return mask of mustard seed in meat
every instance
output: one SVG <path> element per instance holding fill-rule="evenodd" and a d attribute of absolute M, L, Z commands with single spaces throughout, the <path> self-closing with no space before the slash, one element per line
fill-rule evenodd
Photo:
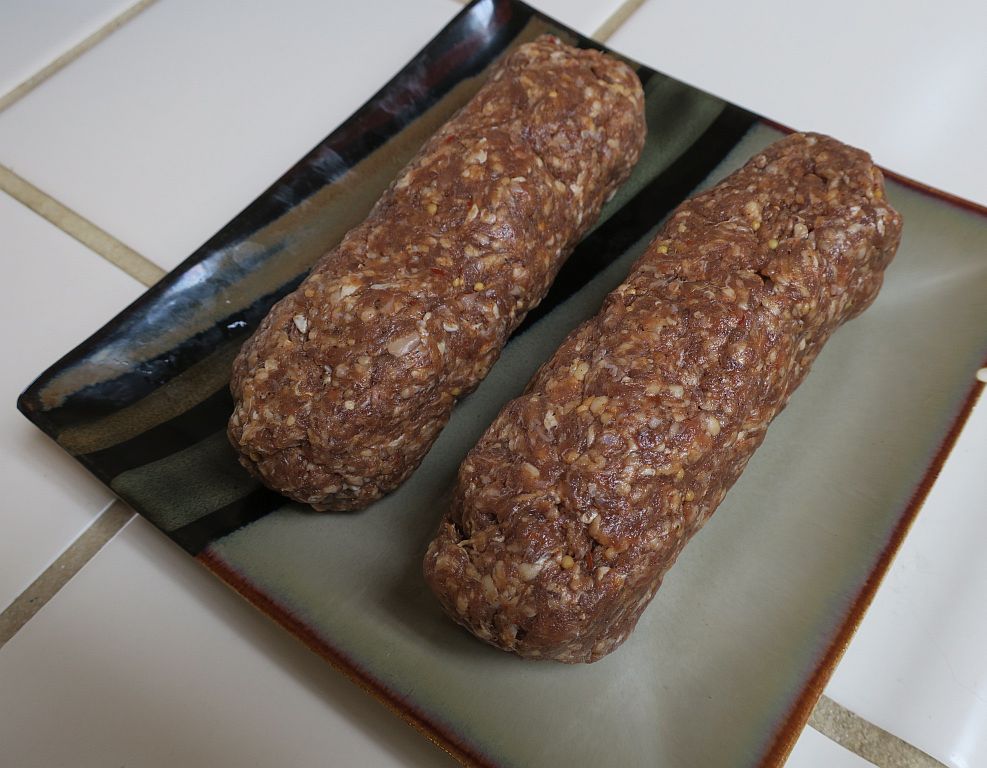
<path fill-rule="evenodd" d="M 320 510 L 357 510 L 396 488 L 416 468 L 446 423 L 457 398 L 471 391 L 486 375 L 512 331 L 542 299 L 561 265 L 638 159 L 645 137 L 643 91 L 630 67 L 598 52 L 573 48 L 548 35 L 518 48 L 501 62 L 475 97 L 425 145 L 358 226 L 316 264 L 299 289 L 276 304 L 235 360 L 231 383 L 235 406 L 227 431 L 243 465 L 269 487 Z"/>
<path fill-rule="evenodd" d="M 885 200 L 882 175 L 866 154 L 821 135 L 795 134 L 772 145 L 723 182 L 678 207 L 622 284 L 607 297 L 599 313 L 574 331 L 534 377 L 524 394 L 506 406 L 462 464 L 452 505 L 425 557 L 425 577 L 449 615 L 479 638 L 524 657 L 592 663 L 624 642 L 682 549 L 722 501 L 829 336 L 873 301 L 900 240 L 901 219 Z"/>

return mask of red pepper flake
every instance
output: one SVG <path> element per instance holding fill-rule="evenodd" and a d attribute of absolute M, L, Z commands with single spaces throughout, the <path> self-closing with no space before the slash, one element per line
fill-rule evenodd
<path fill-rule="evenodd" d="M 588 550 L 585 557 L 585 562 L 587 570 L 592 570 L 594 566 L 594 562 L 592 550 Z"/>
<path fill-rule="evenodd" d="M 455 136 L 451 134 L 444 139 L 444 143 L 448 144 L 455 140 Z"/>
<path fill-rule="evenodd" d="M 437 267 L 433 267 L 429 269 L 432 273 L 438 276 L 445 276 L 448 274 L 443 270 Z"/>

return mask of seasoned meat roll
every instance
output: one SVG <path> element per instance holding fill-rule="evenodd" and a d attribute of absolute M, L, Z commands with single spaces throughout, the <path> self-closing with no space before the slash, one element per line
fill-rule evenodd
<path fill-rule="evenodd" d="M 376 204 L 366 220 L 317 263 L 299 289 L 276 304 L 234 362 L 231 389 L 236 403 L 228 433 L 242 463 L 268 486 L 319 510 L 358 510 L 397 487 L 416 468 L 447 421 L 456 400 L 483 380 L 511 332 L 544 296 L 560 266 L 638 159 L 645 137 L 642 87 L 630 67 L 598 52 L 570 47 L 553 37 L 543 37 L 507 55 L 473 99 L 428 142 Z"/>
<path fill-rule="evenodd" d="M 675 211 L 624 282 L 607 297 L 599 314 L 575 330 L 536 375 L 523 395 L 506 406 L 462 464 L 452 505 L 425 557 L 425 577 L 450 616 L 483 640 L 526 657 L 590 663 L 609 653 L 626 639 L 684 545 L 703 525 L 731 487 L 833 330 L 873 302 L 900 239 L 901 219 L 885 200 L 882 175 L 865 153 L 820 135 L 795 134 L 774 144 L 713 189 L 686 201 Z"/>

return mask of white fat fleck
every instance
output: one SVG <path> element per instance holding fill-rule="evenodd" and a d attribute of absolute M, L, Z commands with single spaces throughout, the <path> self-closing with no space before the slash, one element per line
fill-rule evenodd
<path fill-rule="evenodd" d="M 398 357 L 405 355 L 416 347 L 420 341 L 420 337 L 414 333 L 398 337 L 390 341 L 386 348 L 391 355 Z"/>
<path fill-rule="evenodd" d="M 534 479 L 540 478 L 541 474 L 538 468 L 529 462 L 524 462 L 521 466 L 522 471 L 528 476 Z"/>
<path fill-rule="evenodd" d="M 517 565 L 518 573 L 523 581 L 529 582 L 536 578 L 543 569 L 543 563 L 541 562 L 531 563 L 523 562 Z"/>
<path fill-rule="evenodd" d="M 293 323 L 294 325 L 300 333 L 305 334 L 307 331 L 309 326 L 307 317 L 302 314 L 296 314 L 293 319 Z"/>
<path fill-rule="evenodd" d="M 498 603 L 498 593 L 492 578 L 489 574 L 484 574 L 481 580 L 481 585 L 485 596 L 490 603 Z"/>

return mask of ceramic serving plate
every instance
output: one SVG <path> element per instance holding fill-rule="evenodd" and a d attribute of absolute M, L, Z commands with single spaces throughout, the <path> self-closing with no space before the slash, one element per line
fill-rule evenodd
<path fill-rule="evenodd" d="M 782 764 L 977 395 L 974 374 L 987 349 L 987 215 L 893 180 L 887 193 L 906 221 L 901 249 L 874 307 L 837 333 L 718 513 L 682 556 L 631 638 L 618 652 L 591 666 L 524 662 L 480 643 L 445 618 L 420 577 L 422 553 L 443 511 L 459 463 L 504 402 L 515 395 L 571 328 L 595 312 L 605 294 L 619 283 L 661 219 L 695 188 L 712 184 L 780 135 L 779 130 L 745 111 L 642 66 L 650 132 L 643 160 L 562 271 L 550 294 L 515 335 L 488 379 L 463 403 L 417 473 L 398 492 L 359 514 L 315 514 L 260 487 L 237 465 L 225 437 L 230 363 L 239 346 L 276 300 L 295 287 L 312 263 L 363 217 L 385 186 L 428 136 L 479 88 L 485 68 L 510 48 L 547 30 L 583 46 L 593 44 L 522 4 L 508 0 L 478 0 L 463 11 L 379 93 L 186 261 L 90 339 L 52 366 L 20 397 L 19 408 L 150 521 L 228 584 L 459 759 L 477 765 L 737 766 Z"/>

